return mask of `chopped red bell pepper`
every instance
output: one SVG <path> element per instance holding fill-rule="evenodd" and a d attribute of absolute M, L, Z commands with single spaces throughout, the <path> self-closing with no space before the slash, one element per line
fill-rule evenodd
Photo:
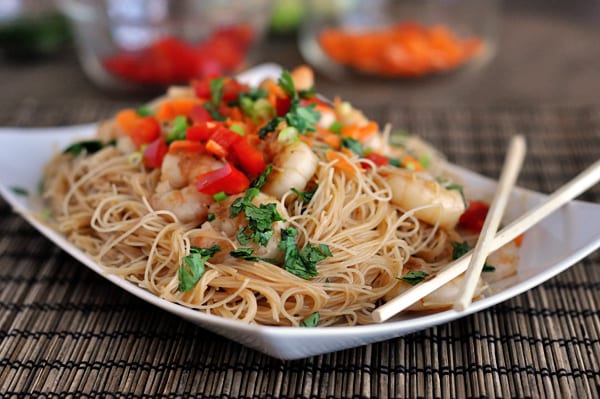
<path fill-rule="evenodd" d="M 187 128 L 186 133 L 186 139 L 193 141 L 205 141 L 209 139 L 219 126 L 219 124 L 212 122 L 207 122 L 201 124 L 193 125 Z"/>
<path fill-rule="evenodd" d="M 459 226 L 463 227 L 471 231 L 476 232 L 480 232 L 482 228 L 486 218 L 489 209 L 489 205 L 483 201 L 471 201 L 468 208 L 461 216 L 459 220 Z"/>
<path fill-rule="evenodd" d="M 275 107 L 277 116 L 281 117 L 285 116 L 288 112 L 291 106 L 291 101 L 290 97 L 285 96 L 287 97 L 277 97 Z"/>
<path fill-rule="evenodd" d="M 389 159 L 386 157 L 377 153 L 373 152 L 364 157 L 372 161 L 378 167 L 389 164 Z"/>
<path fill-rule="evenodd" d="M 212 195 L 223 192 L 230 195 L 237 194 L 249 188 L 250 182 L 248 178 L 240 171 L 235 168 L 228 162 L 226 165 L 220 168 L 203 174 L 199 176 L 196 181 L 196 186 L 199 191 L 208 195 Z"/>
<path fill-rule="evenodd" d="M 195 124 L 201 124 L 206 122 L 213 121 L 213 118 L 203 105 L 198 105 L 191 109 L 188 116 Z"/>
<path fill-rule="evenodd" d="M 241 137 L 232 148 L 232 152 L 236 162 L 250 177 L 255 178 L 266 169 L 266 165 L 263 154 L 250 143 L 248 137 Z"/>
<path fill-rule="evenodd" d="M 242 136 L 235 132 L 223 126 L 219 126 L 213 133 L 209 138 L 217 143 L 227 151 L 229 151 L 232 146 L 241 140 Z"/>
<path fill-rule="evenodd" d="M 137 148 L 144 144 L 150 143 L 158 138 L 161 132 L 161 129 L 159 124 L 153 117 L 149 116 L 139 118 L 134 124 L 130 132 L 128 132 L 128 135 Z"/>
<path fill-rule="evenodd" d="M 151 168 L 160 168 L 163 160 L 168 151 L 168 148 L 164 137 L 159 137 L 147 146 L 144 152 L 144 163 L 146 167 Z"/>

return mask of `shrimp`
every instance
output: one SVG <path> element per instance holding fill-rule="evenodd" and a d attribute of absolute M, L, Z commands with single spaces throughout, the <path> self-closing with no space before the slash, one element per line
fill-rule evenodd
<path fill-rule="evenodd" d="M 273 169 L 268 178 L 266 184 L 262 187 L 262 191 L 278 199 L 280 199 L 293 188 L 301 191 L 305 189 L 307 184 L 315 173 L 318 162 L 318 158 L 307 144 L 301 141 L 296 141 L 289 143 L 272 142 L 267 148 L 274 156 L 272 161 Z"/>
<path fill-rule="evenodd" d="M 465 210 L 464 202 L 460 192 L 457 190 L 452 190 L 442 187 L 437 181 L 426 177 L 428 175 L 421 173 L 417 173 L 407 169 L 398 169 L 394 168 L 393 173 L 391 169 L 385 169 L 391 173 L 386 173 L 386 179 L 390 186 L 392 194 L 391 202 L 406 211 L 418 208 L 414 213 L 416 218 L 433 225 L 437 224 L 444 229 L 453 229 L 457 224 L 461 215 Z"/>
<path fill-rule="evenodd" d="M 150 199 L 150 203 L 154 209 L 167 210 L 173 212 L 181 222 L 199 224 L 205 221 L 209 212 L 209 207 L 214 201 L 212 196 L 199 192 L 194 184 L 197 176 L 203 173 L 220 168 L 224 165 L 222 161 L 217 160 L 208 154 L 185 151 L 177 151 L 166 155 L 162 163 L 160 180 L 153 195 Z"/>
<path fill-rule="evenodd" d="M 493 267 L 492 271 L 482 273 L 474 292 L 473 299 L 477 299 L 483 296 L 486 292 L 491 290 L 489 284 L 505 279 L 516 274 L 519 257 L 519 248 L 514 241 L 507 244 L 490 254 L 486 260 L 486 264 Z M 462 291 L 463 287 L 464 275 L 457 277 L 423 298 L 418 302 L 408 308 L 410 311 L 435 310 L 444 310 L 452 307 Z M 433 275 L 439 270 L 439 266 L 434 267 L 417 258 L 410 258 L 408 262 L 404 265 L 407 271 L 423 271 L 429 275 Z M 384 298 L 387 302 L 412 287 L 407 283 L 399 281 L 396 285 Z M 466 240 L 472 242 L 476 237 Z"/>

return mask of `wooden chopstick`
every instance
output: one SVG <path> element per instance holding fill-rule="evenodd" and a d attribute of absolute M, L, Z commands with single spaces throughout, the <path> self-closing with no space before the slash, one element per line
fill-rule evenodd
<path fill-rule="evenodd" d="M 547 216 L 600 181 L 600 159 L 584 171 L 550 195 L 544 201 L 528 211 L 497 233 L 490 245 L 490 251 L 496 250 L 514 239 Z M 382 322 L 392 317 L 463 273 L 467 268 L 471 258 L 472 251 L 459 259 L 449 264 L 431 278 L 416 285 L 373 311 L 372 315 L 374 322 Z"/>
<path fill-rule="evenodd" d="M 494 197 L 492 201 L 477 242 L 473 250 L 472 256 L 467 270 L 464 277 L 463 284 L 460 295 L 454 305 L 455 310 L 463 311 L 470 304 L 486 259 L 490 252 L 490 245 L 497 231 L 511 192 L 514 186 L 524 159 L 526 145 L 523 135 L 517 135 L 512 138 L 502 170 Z"/>

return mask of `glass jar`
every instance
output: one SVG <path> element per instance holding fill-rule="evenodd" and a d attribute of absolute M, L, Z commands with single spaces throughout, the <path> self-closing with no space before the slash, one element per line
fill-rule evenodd
<path fill-rule="evenodd" d="M 319 71 L 333 79 L 342 78 L 350 73 L 390 78 L 416 78 L 436 74 L 443 74 L 460 69 L 482 67 L 492 58 L 496 50 L 498 4 L 495 0 L 307 0 L 307 15 L 299 36 L 300 51 L 305 59 Z"/>
<path fill-rule="evenodd" d="M 81 65 L 91 80 L 103 88 L 131 90 L 157 90 L 172 84 L 186 83 L 193 79 L 217 75 L 234 73 L 246 67 L 254 45 L 261 40 L 269 22 L 272 0 L 254 0 L 242 2 L 231 0 L 57 0 L 60 7 L 72 24 Z"/>

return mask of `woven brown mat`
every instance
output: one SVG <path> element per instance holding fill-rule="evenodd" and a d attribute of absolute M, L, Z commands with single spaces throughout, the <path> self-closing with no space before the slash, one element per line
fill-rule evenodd
<path fill-rule="evenodd" d="M 425 397 L 429 398 L 600 397 L 600 255 L 598 251 L 541 286 L 494 307 L 463 319 L 385 342 L 296 361 L 278 361 L 209 332 L 147 304 L 120 289 L 85 268 L 30 227 L 0 199 L 0 397 L 69 397 L 74 396 L 144 398 L 206 397 L 231 398 L 380 398 Z M 489 176 L 498 176 L 506 147 L 511 134 L 524 133 L 528 141 L 528 155 L 518 184 L 547 193 L 555 189 L 600 157 L 600 106 L 570 108 L 542 107 L 514 108 L 412 108 L 366 109 L 371 116 L 424 137 L 446 153 L 451 161 Z M 124 104 L 104 102 L 82 104 L 72 101 L 44 107 L 27 100 L 17 104 L 0 104 L 0 126 L 49 126 L 89 122 L 107 116 Z M 597 186 L 581 198 L 598 203 L 600 190 Z"/>

